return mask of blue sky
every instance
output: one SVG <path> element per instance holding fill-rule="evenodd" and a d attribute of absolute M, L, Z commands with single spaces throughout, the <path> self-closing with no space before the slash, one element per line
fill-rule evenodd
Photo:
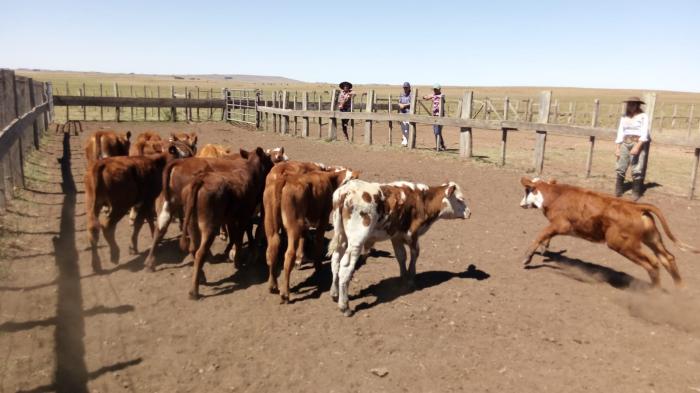
<path fill-rule="evenodd" d="M 483 86 L 487 85 L 558 86 L 660 89 L 700 92 L 700 1 L 496 1 L 270 1 L 183 2 L 139 1 L 11 1 L 4 5 L 0 34 L 0 67 L 170 74 L 223 73 L 278 75 L 308 81 L 336 82 L 345 79 L 358 83 L 398 83 L 408 80 L 415 83 Z"/>

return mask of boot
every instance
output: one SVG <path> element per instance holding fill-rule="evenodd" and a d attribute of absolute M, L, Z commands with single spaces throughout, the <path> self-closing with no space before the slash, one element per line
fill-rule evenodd
<path fill-rule="evenodd" d="M 623 188 L 624 182 L 624 176 L 617 175 L 616 183 L 615 188 L 615 195 L 616 197 L 620 197 L 623 195 L 624 191 L 624 186 Z"/>
<path fill-rule="evenodd" d="M 643 180 L 640 178 L 635 178 L 637 179 L 633 179 L 632 190 L 632 200 L 635 201 L 639 200 L 641 198 L 643 191 Z"/>

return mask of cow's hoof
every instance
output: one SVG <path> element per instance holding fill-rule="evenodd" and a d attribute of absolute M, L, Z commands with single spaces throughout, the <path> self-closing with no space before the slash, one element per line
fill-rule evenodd
<path fill-rule="evenodd" d="M 335 303 L 337 302 L 339 297 L 338 294 L 332 294 L 330 295 L 333 302 Z"/>
<path fill-rule="evenodd" d="M 155 268 L 154 266 L 150 264 L 146 264 L 144 269 L 145 271 L 150 273 L 155 272 Z"/>
<path fill-rule="evenodd" d="M 200 295 L 197 293 L 195 293 L 191 291 L 188 294 L 190 300 L 198 300 L 200 299 Z"/>
<path fill-rule="evenodd" d="M 235 249 L 231 249 L 233 250 L 229 251 L 228 256 L 229 261 L 234 262 L 235 262 L 236 253 Z"/>
<path fill-rule="evenodd" d="M 281 295 L 280 298 L 280 304 L 289 304 L 289 296 L 287 295 Z"/>
<path fill-rule="evenodd" d="M 529 265 L 532 259 L 532 255 L 527 255 L 523 258 L 522 263 L 524 265 Z"/>
<path fill-rule="evenodd" d="M 279 289 L 276 287 L 270 286 L 268 289 L 271 294 L 277 294 L 279 293 Z"/>
<path fill-rule="evenodd" d="M 129 254 L 132 255 L 136 255 L 138 254 L 138 250 L 135 248 L 131 246 L 129 246 Z"/>
<path fill-rule="evenodd" d="M 344 316 L 346 317 L 350 317 L 354 315 L 354 311 L 352 309 L 348 308 L 347 308 L 343 311 L 342 311 Z"/>

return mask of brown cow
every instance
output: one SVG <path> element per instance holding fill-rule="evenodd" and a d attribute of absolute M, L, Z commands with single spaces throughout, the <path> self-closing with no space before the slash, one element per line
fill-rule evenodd
<path fill-rule="evenodd" d="M 165 144 L 159 134 L 147 131 L 139 134 L 129 150 L 129 156 L 141 156 L 153 154 L 158 154 L 163 152 Z"/>
<path fill-rule="evenodd" d="M 240 160 L 243 164 L 233 170 L 225 172 L 202 172 L 186 187 L 187 193 L 183 231 L 180 241 L 181 247 L 189 250 L 194 255 L 194 272 L 190 297 L 196 300 L 199 296 L 198 288 L 202 273 L 203 262 L 215 237 L 222 225 L 226 225 L 230 237 L 239 250 L 241 246 L 243 233 L 250 223 L 261 200 L 265 178 L 274 164 L 268 154 L 258 147 L 246 160 Z M 236 260 L 240 258 L 241 253 L 237 253 Z"/>
<path fill-rule="evenodd" d="M 183 160 L 177 160 L 167 165 L 163 171 L 162 192 L 158 199 L 158 218 L 156 227 L 153 233 L 153 242 L 145 263 L 148 271 L 153 271 L 155 267 L 155 250 L 165 234 L 173 217 L 179 217 L 182 221 L 185 196 L 184 191 L 186 186 L 190 184 L 198 174 L 215 171 L 225 172 L 238 168 L 241 163 L 234 162 L 242 158 L 247 159 L 250 153 L 241 149 L 239 153 L 229 155 L 224 158 L 206 158 L 194 157 Z M 274 163 L 289 159 L 282 148 L 267 149 L 266 153 Z M 248 233 L 250 240 L 252 235 Z"/>
<path fill-rule="evenodd" d="M 346 168 L 338 167 L 327 167 L 326 165 L 319 163 L 292 161 L 288 161 L 276 165 L 267 176 L 265 190 L 263 196 L 263 205 L 265 213 L 264 218 L 264 225 L 267 242 L 266 260 L 271 272 L 268 282 L 270 291 L 275 294 L 278 290 L 277 282 L 272 272 L 272 266 L 277 263 L 278 255 L 281 242 L 282 219 L 281 210 L 281 193 L 288 176 L 308 173 L 314 171 L 344 171 Z M 297 265 L 300 265 L 302 259 L 298 259 Z"/>
<path fill-rule="evenodd" d="M 285 254 L 283 284 L 280 293 L 282 303 L 289 303 L 289 281 L 292 265 L 296 260 L 298 266 L 303 258 L 305 232 L 312 227 L 316 228 L 314 243 L 316 249 L 313 256 L 317 270 L 320 265 L 320 260 L 323 256 L 321 250 L 322 242 L 332 208 L 332 199 L 333 193 L 338 187 L 347 182 L 358 177 L 358 173 L 350 170 L 327 172 L 315 171 L 303 174 L 285 176 L 286 180 L 281 192 L 280 205 L 282 223 L 287 234 L 288 246 Z M 271 260 L 269 264 L 269 272 L 273 286 L 278 287 L 274 275 L 276 260 Z"/>
<path fill-rule="evenodd" d="M 232 154 L 231 148 L 222 145 L 214 144 L 206 144 L 198 151 L 197 156 L 198 157 L 219 158 L 223 158 L 228 155 Z"/>
<path fill-rule="evenodd" d="M 92 267 L 97 271 L 101 270 L 97 247 L 100 225 L 98 221 L 100 210 L 105 206 L 109 208 L 108 216 L 102 226 L 103 234 L 110 247 L 110 258 L 113 263 L 117 263 L 119 259 L 119 249 L 115 240 L 115 227 L 119 220 L 133 207 L 137 207 L 137 215 L 134 225 L 130 248 L 131 253 L 137 253 L 137 238 L 144 220 L 148 221 L 149 225 L 153 231 L 153 216 L 155 200 L 161 191 L 162 172 L 167 162 L 175 158 L 189 157 L 194 153 L 187 144 L 177 141 L 172 143 L 166 153 L 145 157 L 109 157 L 91 164 L 85 174 L 85 195 L 88 235 L 92 251 Z"/>
<path fill-rule="evenodd" d="M 119 133 L 112 131 L 98 131 L 89 136 L 85 146 L 85 151 L 88 165 L 95 161 L 99 160 L 106 157 L 121 156 L 125 156 L 129 155 L 131 132 Z"/>
<path fill-rule="evenodd" d="M 529 264 L 535 251 L 542 245 L 546 251 L 552 238 L 558 235 L 569 235 L 595 242 L 605 242 L 608 247 L 647 270 L 653 286 L 660 287 L 659 262 L 663 265 L 678 286 L 682 285 L 682 280 L 673 255 L 664 246 L 661 234 L 655 225 L 654 216 L 659 220 L 667 236 L 683 250 L 699 253 L 696 249 L 677 240 L 672 233 L 662 212 L 654 205 L 635 202 L 565 184 L 558 184 L 553 180 L 548 182 L 538 179 L 523 177 L 520 182 L 525 188 L 525 195 L 520 204 L 524 208 L 535 208 L 542 209 L 550 224 L 541 231 L 534 242 L 524 255 L 523 264 Z M 652 253 L 642 247 L 644 243 Z"/>

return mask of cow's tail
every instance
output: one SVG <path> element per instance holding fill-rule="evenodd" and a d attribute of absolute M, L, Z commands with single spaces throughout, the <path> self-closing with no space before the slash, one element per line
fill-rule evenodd
<path fill-rule="evenodd" d="M 197 229 L 197 220 L 195 216 L 196 215 L 198 194 L 203 184 L 203 180 L 201 177 L 197 177 L 191 184 L 191 188 L 190 192 L 187 196 L 185 203 L 184 223 L 183 224 L 182 234 L 180 238 L 180 246 L 183 251 L 188 252 L 189 248 L 190 242 L 194 240 L 193 236 L 196 234 Z"/>
<path fill-rule="evenodd" d="M 174 160 L 165 165 L 162 175 L 162 186 L 163 202 L 170 202 L 171 192 L 170 181 L 172 174 L 173 167 L 177 164 L 178 160 Z"/>
<path fill-rule="evenodd" d="M 94 140 L 95 145 L 95 149 L 94 151 L 95 155 L 94 160 L 99 160 L 103 158 L 102 154 L 101 133 L 96 133 Z"/>
<path fill-rule="evenodd" d="M 98 196 L 103 194 L 106 192 L 102 174 L 105 168 L 105 162 L 101 160 L 99 161 L 95 161 L 89 169 L 89 171 L 86 175 L 85 184 L 86 182 L 86 188 L 90 188 L 86 192 L 86 211 L 88 222 L 88 227 L 91 230 L 99 229 L 99 222 L 98 217 L 102 206 L 97 204 Z"/>
<path fill-rule="evenodd" d="M 647 213 L 651 213 L 657 217 L 661 224 L 666 234 L 681 250 L 690 252 L 695 253 L 700 253 L 700 250 L 677 239 L 672 233 L 663 213 L 655 206 L 651 204 L 637 203 L 643 212 Z"/>
<path fill-rule="evenodd" d="M 331 213 L 331 219 L 333 227 L 333 235 L 329 244 L 327 255 L 330 256 L 337 250 L 342 238 L 344 235 L 344 228 L 342 216 L 343 216 L 344 202 L 344 194 L 343 197 L 337 189 L 333 196 L 333 203 L 334 207 Z"/>

